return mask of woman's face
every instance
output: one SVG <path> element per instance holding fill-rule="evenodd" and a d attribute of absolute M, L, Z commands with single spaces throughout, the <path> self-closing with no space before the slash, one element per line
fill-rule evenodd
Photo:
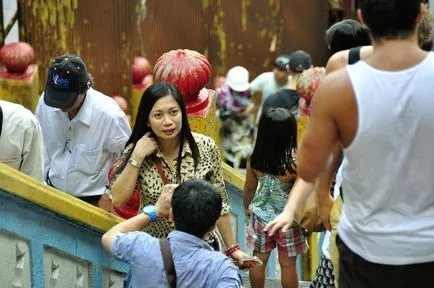
<path fill-rule="evenodd" d="M 182 126 L 182 116 L 181 109 L 179 105 L 173 97 L 173 96 L 169 94 L 159 99 L 154 105 L 149 115 L 149 124 L 152 130 L 158 138 L 166 140 L 172 139 L 178 136 L 181 130 Z"/>

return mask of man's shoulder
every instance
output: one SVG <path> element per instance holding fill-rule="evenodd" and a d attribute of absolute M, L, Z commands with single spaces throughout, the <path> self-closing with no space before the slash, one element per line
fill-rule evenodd
<path fill-rule="evenodd" d="M 262 80 L 264 81 L 270 78 L 271 78 L 275 77 L 273 76 L 273 72 L 264 72 L 260 74 L 255 78 L 255 80 L 259 79 L 257 80 Z"/>
<path fill-rule="evenodd" d="M 38 126 L 38 122 L 34 114 L 29 110 L 23 106 L 19 104 L 6 101 L 0 100 L 0 106 L 2 109 L 4 121 L 5 122 L 24 128 L 34 127 Z"/>
<path fill-rule="evenodd" d="M 347 69 L 343 68 L 341 68 L 331 73 L 327 74 L 323 81 L 318 89 L 323 88 L 322 90 L 330 91 L 331 92 L 335 92 L 336 89 L 343 89 L 347 88 L 352 89 L 350 78 Z"/>
<path fill-rule="evenodd" d="M 101 116 L 111 118 L 116 118 L 123 115 L 124 114 L 114 99 L 94 89 L 90 89 L 88 92 L 90 97 L 93 99 L 91 99 L 92 107 L 93 111 L 94 111 Z"/>
<path fill-rule="evenodd" d="M 326 66 L 326 70 L 327 74 L 338 70 L 348 65 L 350 49 L 346 50 L 340 51 L 332 55 L 329 59 Z M 360 50 L 360 59 L 363 60 L 370 56 L 371 55 L 373 51 L 373 47 L 371 46 L 363 46 Z"/>
<path fill-rule="evenodd" d="M 340 69 L 327 75 L 318 88 L 315 94 L 313 106 L 317 105 L 319 107 L 329 107 L 331 111 L 335 111 L 331 114 L 338 114 L 347 109 L 346 103 L 349 101 L 353 101 L 354 96 L 352 84 L 348 73 L 347 69 Z"/>
<path fill-rule="evenodd" d="M 115 245 L 112 247 L 119 247 L 121 248 L 126 246 L 130 246 L 134 247 L 134 250 L 140 250 L 140 253 L 143 253 L 147 251 L 151 251 L 153 247 L 159 243 L 159 240 L 145 232 L 139 231 L 133 231 L 135 232 L 122 233 L 117 236 L 115 240 Z"/>
<path fill-rule="evenodd" d="M 344 51 L 340 51 L 332 55 L 329 59 L 327 63 L 326 68 L 327 73 L 330 73 L 340 69 L 341 68 L 345 67 L 348 63 L 348 60 L 349 50 L 342 50 Z"/>
<path fill-rule="evenodd" d="M 273 79 L 273 72 L 266 72 L 259 74 L 250 84 L 251 88 L 258 88 L 255 86 L 259 86 L 262 85 L 266 83 L 271 79 Z"/>

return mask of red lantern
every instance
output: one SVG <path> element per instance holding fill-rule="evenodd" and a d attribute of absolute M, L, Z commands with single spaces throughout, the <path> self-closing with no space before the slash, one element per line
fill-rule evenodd
<path fill-rule="evenodd" d="M 143 57 L 139 56 L 134 57 L 134 62 L 132 66 L 132 78 L 133 84 L 140 84 L 147 75 L 151 74 L 152 69 L 151 65 L 147 59 Z"/>
<path fill-rule="evenodd" d="M 186 101 L 190 101 L 198 98 L 200 90 L 207 84 L 210 78 L 212 70 L 211 66 L 207 59 L 201 54 L 195 51 L 184 49 L 180 49 L 176 50 L 173 50 L 162 55 L 156 62 L 154 69 L 154 81 L 157 82 L 164 81 L 172 84 L 176 86 Z"/>
<path fill-rule="evenodd" d="M 35 52 L 33 48 L 28 44 L 24 42 L 17 42 L 15 43 L 11 43 L 7 44 L 0 49 L 0 61 L 6 68 L 9 73 L 15 73 L 20 74 L 25 72 L 30 64 L 35 64 Z"/>

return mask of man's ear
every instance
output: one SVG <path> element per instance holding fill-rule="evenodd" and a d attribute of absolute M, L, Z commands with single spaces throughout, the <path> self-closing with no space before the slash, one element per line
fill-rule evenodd
<path fill-rule="evenodd" d="M 359 21 L 362 25 L 363 27 L 367 29 L 368 28 L 364 20 L 364 19 L 361 9 L 357 9 L 357 16 L 359 20 Z"/>

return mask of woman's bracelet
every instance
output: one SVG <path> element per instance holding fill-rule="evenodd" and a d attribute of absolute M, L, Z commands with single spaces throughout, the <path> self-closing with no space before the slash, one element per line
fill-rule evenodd
<path fill-rule="evenodd" d="M 226 248 L 225 255 L 229 257 L 235 252 L 239 250 L 240 250 L 240 246 L 238 243 L 233 245 L 232 246 L 227 249 Z"/>

